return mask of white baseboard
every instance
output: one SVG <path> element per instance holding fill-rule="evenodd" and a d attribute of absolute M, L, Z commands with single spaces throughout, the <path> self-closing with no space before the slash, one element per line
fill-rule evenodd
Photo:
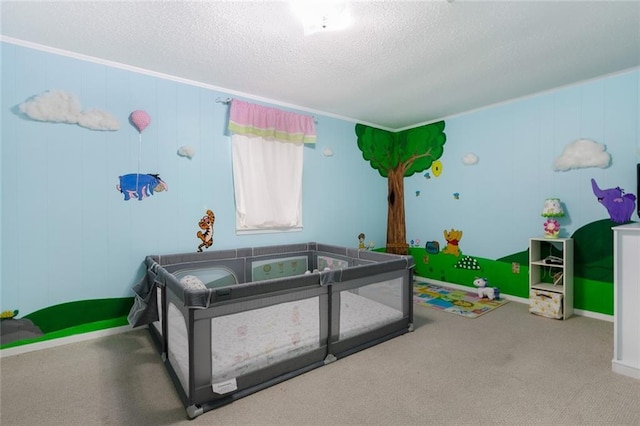
<path fill-rule="evenodd" d="M 473 288 L 471 287 L 455 284 L 418 276 L 414 276 L 414 281 L 420 282 L 424 282 L 445 287 L 454 288 L 460 290 L 473 292 Z M 591 311 L 574 309 L 574 315 L 582 316 L 610 322 L 614 322 L 614 318 L 612 315 L 608 315 Z M 527 304 L 529 303 L 529 299 L 501 293 L 500 296 L 510 301 L 514 301 L 520 303 Z"/>
<path fill-rule="evenodd" d="M 64 345 L 93 339 L 122 333 L 130 331 L 134 329 L 129 325 L 128 325 L 74 335 L 60 338 L 37 342 L 0 350 L 0 358 L 18 355 L 30 352 L 51 348 Z"/>
<path fill-rule="evenodd" d="M 596 319 L 610 322 L 614 322 L 614 316 L 590 311 L 575 309 L 574 307 L 574 314 L 580 316 L 588 317 Z"/>
<path fill-rule="evenodd" d="M 640 379 L 640 369 L 636 366 L 630 365 L 620 360 L 615 360 L 615 358 L 612 362 L 612 371 L 615 373 L 620 374 L 631 377 L 636 379 Z"/>

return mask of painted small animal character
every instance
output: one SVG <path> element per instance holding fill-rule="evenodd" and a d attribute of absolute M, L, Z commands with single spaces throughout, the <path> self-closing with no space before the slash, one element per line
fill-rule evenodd
<path fill-rule="evenodd" d="M 500 290 L 496 287 L 488 287 L 488 280 L 485 278 L 476 277 L 476 278 L 473 282 L 474 286 L 476 286 L 478 291 L 478 297 L 482 299 L 482 298 L 486 297 L 490 300 L 499 300 L 500 296 Z"/>
<path fill-rule="evenodd" d="M 214 232 L 213 227 L 215 220 L 215 215 L 211 210 L 207 210 L 206 215 L 202 217 L 198 224 L 201 229 L 202 230 L 197 232 L 197 237 L 202 241 L 197 250 L 199 252 L 203 252 L 202 247 L 208 248 L 212 246 L 213 242 L 213 234 Z"/>
<path fill-rule="evenodd" d="M 444 230 L 444 237 L 447 242 L 446 247 L 442 251 L 442 253 L 455 255 L 456 257 L 460 256 L 459 242 L 461 239 L 464 231 L 451 229 L 450 231 Z"/>
<path fill-rule="evenodd" d="M 594 179 L 591 179 L 591 182 L 594 195 L 597 197 L 597 201 L 603 205 L 608 210 L 611 221 L 618 223 L 624 223 L 629 222 L 635 209 L 636 196 L 633 194 L 624 194 L 624 191 L 620 187 L 605 189 L 600 189 Z"/>
<path fill-rule="evenodd" d="M 140 174 L 134 173 L 125 175 L 119 177 L 119 184 L 116 185 L 116 189 L 120 192 L 124 194 L 124 201 L 128 200 L 132 198 L 136 198 L 140 201 L 154 194 L 154 192 L 161 192 L 169 189 L 168 187 L 158 174 Z"/>

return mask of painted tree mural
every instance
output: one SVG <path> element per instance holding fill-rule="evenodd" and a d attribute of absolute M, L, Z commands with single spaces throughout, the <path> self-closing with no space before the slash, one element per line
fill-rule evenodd
<path fill-rule="evenodd" d="M 404 178 L 430 168 L 433 162 L 442 156 L 446 140 L 446 136 L 444 132 L 445 122 L 441 121 L 431 124 L 398 132 L 392 132 L 371 127 L 358 123 L 355 128 L 358 146 L 362 153 L 365 160 L 369 161 L 372 167 L 388 180 L 388 207 L 386 252 L 396 254 L 408 254 L 408 246 L 406 239 L 405 209 L 404 200 Z"/>

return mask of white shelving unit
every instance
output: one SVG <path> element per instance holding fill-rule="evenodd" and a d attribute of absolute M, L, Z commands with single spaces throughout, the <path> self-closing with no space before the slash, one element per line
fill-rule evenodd
<path fill-rule="evenodd" d="M 529 290 L 541 290 L 555 293 L 563 295 L 562 299 L 563 307 L 562 305 L 563 320 L 569 318 L 573 313 L 573 239 L 569 238 L 549 238 L 542 237 L 538 238 L 530 238 L 529 249 Z M 553 279 L 554 275 L 559 272 L 563 273 L 561 282 L 554 284 Z M 557 257 L 558 263 L 550 263 L 548 259 L 551 256 Z"/>
<path fill-rule="evenodd" d="M 638 307 L 640 300 L 640 222 L 613 227 L 614 235 L 614 354 L 612 362 L 612 370 L 617 373 L 640 379 L 640 311 Z"/>

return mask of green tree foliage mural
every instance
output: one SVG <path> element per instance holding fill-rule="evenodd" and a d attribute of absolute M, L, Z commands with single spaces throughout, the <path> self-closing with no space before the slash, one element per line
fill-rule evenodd
<path fill-rule="evenodd" d="M 446 139 L 444 131 L 445 125 L 444 120 L 431 124 L 398 132 L 392 132 L 371 127 L 358 123 L 355 128 L 358 146 L 362 153 L 365 160 L 369 161 L 372 167 L 388 180 L 388 202 L 387 235 L 386 249 L 388 253 L 401 254 L 408 254 L 408 245 L 406 241 L 405 209 L 404 202 L 404 178 L 430 168 L 433 162 L 442 156 Z"/>

